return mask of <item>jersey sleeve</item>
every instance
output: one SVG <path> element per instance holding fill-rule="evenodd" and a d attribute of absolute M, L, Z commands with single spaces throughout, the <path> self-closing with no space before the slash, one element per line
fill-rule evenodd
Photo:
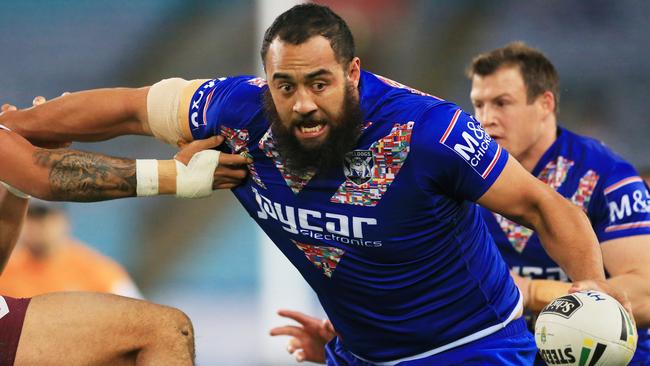
<path fill-rule="evenodd" d="M 423 114 L 418 133 L 414 135 L 414 143 L 419 151 L 417 158 L 419 180 L 424 189 L 434 192 L 440 192 L 458 200 L 465 200 L 476 201 L 485 193 L 496 180 L 505 167 L 509 154 L 489 136 L 474 117 L 466 113 L 456 106 L 450 103 L 446 103 L 432 108 Z"/>
<path fill-rule="evenodd" d="M 217 135 L 223 135 L 226 139 L 226 143 L 221 149 L 230 152 L 238 152 L 246 146 L 239 145 L 249 143 L 249 130 L 260 126 L 251 125 L 260 121 L 258 117 L 262 112 L 262 94 L 266 84 L 264 80 L 250 76 L 233 77 L 205 80 L 200 83 L 193 84 L 190 89 L 186 89 L 182 94 L 179 110 L 179 117 L 180 123 L 186 135 L 191 135 L 193 139 L 202 139 Z"/>
<path fill-rule="evenodd" d="M 625 162 L 616 162 L 610 174 L 605 178 L 597 201 L 590 216 L 594 216 L 592 224 L 600 242 L 630 236 L 650 234 L 650 193 L 646 183 L 631 165 Z"/>

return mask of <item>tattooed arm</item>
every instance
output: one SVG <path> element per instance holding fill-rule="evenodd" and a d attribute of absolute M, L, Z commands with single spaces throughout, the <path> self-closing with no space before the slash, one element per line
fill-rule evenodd
<path fill-rule="evenodd" d="M 46 198 L 53 200 L 76 201 L 98 201 L 126 197 L 136 196 L 136 171 L 135 160 L 111 157 L 105 155 L 74 150 L 66 149 L 49 150 L 36 148 L 32 154 L 33 160 L 36 166 L 48 169 L 48 181 L 50 193 Z"/>
<path fill-rule="evenodd" d="M 135 196 L 136 189 L 135 160 L 116 158 L 103 155 L 65 149 L 51 150 L 36 148 L 20 136 L 9 131 L 1 130 L 0 135 L 0 180 L 5 182 L 30 195 L 49 200 L 90 201 L 96 201 Z"/>
<path fill-rule="evenodd" d="M 0 180 L 5 182 L 26 193 L 47 200 L 84 201 L 97 201 L 136 196 L 137 188 L 142 188 L 142 184 L 138 185 L 137 177 L 143 177 L 143 171 L 136 173 L 136 160 L 111 157 L 105 155 L 68 149 L 47 150 L 35 147 L 19 135 L 10 131 L 0 129 Z M 184 146 L 173 160 L 157 160 L 154 169 L 156 191 L 152 194 L 176 194 L 183 197 L 195 197 L 204 196 L 210 193 L 210 188 L 215 189 L 231 188 L 241 183 L 247 174 L 246 164 L 252 162 L 240 155 L 224 154 L 215 156 L 203 150 L 212 148 L 222 143 L 223 137 L 213 137 L 205 140 L 198 140 Z M 220 160 L 215 170 L 216 159 Z"/>

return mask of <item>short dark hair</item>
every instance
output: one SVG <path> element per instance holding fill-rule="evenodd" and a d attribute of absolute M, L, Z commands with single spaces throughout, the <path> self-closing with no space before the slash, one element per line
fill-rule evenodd
<path fill-rule="evenodd" d="M 501 48 L 498 48 L 488 52 L 480 54 L 473 59 L 467 70 L 467 75 L 470 79 L 475 75 L 482 76 L 487 76 L 492 74 L 503 66 L 517 66 L 520 71 L 527 90 L 527 99 L 528 103 L 532 103 L 537 97 L 547 91 L 551 91 L 555 99 L 555 113 L 557 114 L 559 110 L 560 95 L 559 82 L 559 76 L 550 60 L 540 51 L 534 48 L 528 46 L 523 42 L 512 42 Z"/>
<path fill-rule="evenodd" d="M 302 44 L 312 37 L 320 35 L 328 39 L 339 63 L 346 64 L 353 59 L 355 52 L 354 40 L 351 32 L 345 21 L 328 7 L 315 4 L 301 4 L 293 7 L 277 17 L 273 23 L 265 32 L 261 49 L 262 62 L 264 63 L 270 45 L 276 37 L 285 42 L 295 45 Z"/>

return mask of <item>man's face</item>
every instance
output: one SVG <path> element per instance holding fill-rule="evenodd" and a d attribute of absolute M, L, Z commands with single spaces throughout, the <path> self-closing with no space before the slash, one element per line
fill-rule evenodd
<path fill-rule="evenodd" d="M 488 134 L 509 151 L 516 159 L 520 160 L 526 157 L 540 140 L 541 136 L 550 125 L 544 122 L 549 113 L 548 106 L 544 100 L 548 95 L 543 94 L 530 103 L 527 99 L 527 90 L 522 76 L 518 66 L 502 66 L 493 73 L 486 76 L 475 75 L 472 77 L 471 100 L 474 107 L 474 114 Z"/>
<path fill-rule="evenodd" d="M 354 58 L 349 64 L 343 65 L 339 63 L 328 39 L 321 36 L 314 36 L 302 44 L 296 45 L 286 43 L 277 38 L 270 45 L 265 61 L 265 67 L 270 95 L 265 102 L 265 108 L 273 129 L 274 136 L 278 142 L 278 149 L 291 168 L 298 171 L 308 168 L 334 164 L 342 162 L 344 154 L 354 148 L 361 124 L 361 116 L 358 98 L 358 86 L 360 74 L 360 63 L 358 58 Z"/>
<path fill-rule="evenodd" d="M 42 217 L 27 217 L 24 223 L 20 238 L 20 244 L 30 251 L 34 256 L 47 256 L 53 251 L 57 249 L 60 244 L 68 237 L 69 231 L 68 221 L 63 213 L 59 212 L 51 212 Z"/>

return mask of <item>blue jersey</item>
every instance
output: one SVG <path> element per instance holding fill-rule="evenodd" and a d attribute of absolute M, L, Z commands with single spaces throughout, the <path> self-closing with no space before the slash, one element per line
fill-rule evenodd
<path fill-rule="evenodd" d="M 181 116 L 196 140 L 219 134 L 225 136 L 228 152 L 249 154 L 253 159 L 248 180 L 234 190 L 235 195 L 249 213 L 313 288 L 346 347 L 360 358 L 380 362 L 436 353 L 494 333 L 514 318 L 521 308 L 520 296 L 474 202 L 484 194 L 503 170 L 509 155 L 485 133 L 476 120 L 453 104 L 367 72 L 363 71 L 359 89 L 364 124 L 362 134 L 355 149 L 346 155 L 344 166 L 325 172 L 308 172 L 299 176 L 287 170 L 279 156 L 262 103 L 263 93 L 267 87 L 263 79 L 245 76 L 208 80 L 199 86 L 191 97 L 186 115 Z"/>
<path fill-rule="evenodd" d="M 577 135 L 565 129 L 559 128 L 557 139 L 543 155 L 531 173 L 549 185 L 559 193 L 583 209 L 587 215 L 600 242 L 637 235 L 650 234 L 650 195 L 646 184 L 631 165 L 615 154 L 601 143 L 593 139 Z M 568 281 L 568 277 L 544 250 L 537 235 L 532 231 L 484 208 L 480 208 L 501 253 L 510 267 L 520 275 L 540 279 L 548 279 Z M 635 359 L 650 359 L 650 336 L 647 329 L 639 329 L 639 341 Z"/>

